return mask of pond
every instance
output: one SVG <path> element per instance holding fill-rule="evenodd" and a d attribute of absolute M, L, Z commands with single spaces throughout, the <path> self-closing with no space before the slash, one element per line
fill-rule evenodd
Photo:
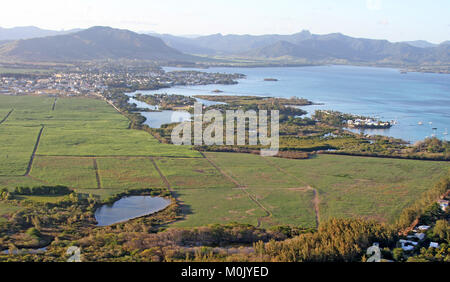
<path fill-rule="evenodd" d="M 47 251 L 47 247 L 42 247 L 44 248 L 32 249 L 16 249 L 12 250 L 12 254 L 16 255 L 33 254 L 39 254 L 44 253 Z M 10 254 L 10 250 L 4 250 L 0 252 L 2 253 L 0 254 Z"/>
<path fill-rule="evenodd" d="M 140 112 L 140 114 L 146 118 L 145 124 L 152 128 L 161 128 L 162 125 L 165 124 L 177 123 L 191 120 L 192 116 L 189 112 L 180 110 L 175 111 L 171 110 L 166 110 L 157 111 L 159 108 L 157 105 L 150 105 L 144 102 L 139 101 L 134 98 L 137 93 L 144 95 L 154 95 L 153 91 L 145 91 L 142 90 L 131 93 L 124 93 L 130 97 L 129 102 L 131 104 L 136 104 L 138 108 L 142 109 L 146 109 L 153 110 L 158 112 Z M 227 104 L 222 102 L 210 101 L 198 98 L 196 98 L 196 101 L 206 106 L 225 104 Z M 161 92 L 162 95 L 166 92 Z"/>
<path fill-rule="evenodd" d="M 112 205 L 104 205 L 99 208 L 95 213 L 95 218 L 98 222 L 97 226 L 107 226 L 140 217 L 152 214 L 157 212 L 163 210 L 170 205 L 171 201 L 167 199 L 159 197 L 141 196 L 129 196 L 121 199 L 117 201 Z"/>

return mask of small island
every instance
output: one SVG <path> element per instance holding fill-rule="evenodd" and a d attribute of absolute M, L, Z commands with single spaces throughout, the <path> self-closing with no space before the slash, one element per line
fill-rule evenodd
<path fill-rule="evenodd" d="M 278 80 L 279 79 L 271 78 L 265 78 L 264 81 L 269 82 L 277 82 Z"/>
<path fill-rule="evenodd" d="M 196 100 L 193 98 L 188 96 L 171 94 L 173 95 L 165 94 L 160 94 L 148 95 L 136 94 L 134 98 L 139 101 L 146 103 L 150 105 L 157 106 L 159 110 L 185 110 L 190 108 L 194 104 Z"/>

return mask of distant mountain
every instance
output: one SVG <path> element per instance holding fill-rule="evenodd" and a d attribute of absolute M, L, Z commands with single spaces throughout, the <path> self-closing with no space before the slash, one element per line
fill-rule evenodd
<path fill-rule="evenodd" d="M 300 59 L 312 62 L 328 62 L 345 61 L 349 63 L 382 63 L 403 64 L 436 63 L 449 63 L 447 51 L 442 47 L 445 43 L 438 45 L 425 41 L 416 41 L 393 43 L 386 40 L 376 40 L 350 37 L 339 33 L 320 35 L 315 35 L 306 30 L 292 35 L 262 35 L 258 36 L 248 35 L 226 35 L 218 34 L 189 38 L 155 34 L 172 47 L 186 53 L 209 55 L 229 55 L 253 58 L 268 59 Z"/>
<path fill-rule="evenodd" d="M 212 55 L 216 54 L 218 52 L 216 50 L 201 46 L 196 44 L 191 38 L 175 36 L 167 34 L 162 34 L 148 33 L 150 35 L 161 38 L 167 45 L 182 52 L 189 54 L 193 54 Z"/>
<path fill-rule="evenodd" d="M 432 44 L 426 41 L 417 41 L 394 43 L 384 40 L 376 40 L 350 37 L 339 33 L 320 35 L 313 34 L 306 30 L 290 35 L 227 35 L 217 34 L 192 38 L 162 34 L 140 34 L 126 30 L 115 29 L 108 27 L 94 27 L 89 29 L 62 35 L 49 36 L 8 42 L 0 40 L 0 57 L 24 60 L 47 61 L 65 61 L 109 59 L 131 59 L 193 62 L 208 60 L 194 55 L 204 55 L 213 56 L 217 55 L 234 56 L 257 59 L 293 60 L 314 63 L 347 63 L 403 65 L 434 64 L 450 64 L 450 42 L 445 42 L 439 45 Z M 28 31 L 37 30 L 31 26 Z"/>
<path fill-rule="evenodd" d="M 63 35 L 51 36 L 10 42 L 0 46 L 0 57 L 16 58 L 21 60 L 40 61 L 65 61 L 111 59 L 134 59 L 151 60 L 174 61 L 180 60 L 187 61 L 193 61 L 197 59 L 196 57 L 184 54 L 166 45 L 161 39 L 147 35 L 139 34 L 126 30 L 115 29 L 108 27 L 94 27 L 74 33 Z"/>
<path fill-rule="evenodd" d="M 291 35 L 262 35 L 258 36 L 250 35 L 227 35 L 217 34 L 193 38 L 189 38 L 177 36 L 172 36 L 153 34 L 152 35 L 159 37 L 164 40 L 167 44 L 176 49 L 186 53 L 211 55 L 220 54 L 236 54 L 251 50 L 251 49 L 264 47 L 279 41 L 286 41 L 294 44 L 310 38 L 313 36 L 309 31 L 304 31 Z"/>
<path fill-rule="evenodd" d="M 64 31 L 58 31 L 41 29 L 37 27 L 31 26 L 27 26 L 25 27 L 3 28 L 0 27 L 0 41 L 7 40 L 12 40 L 27 39 L 41 37 L 58 35 L 67 34 L 79 31 L 82 29 L 75 29 Z"/>
<path fill-rule="evenodd" d="M 289 57 L 311 61 L 334 61 L 339 60 L 354 63 L 381 63 L 404 64 L 437 63 L 446 63 L 450 62 L 450 54 L 445 46 L 441 46 L 428 48 L 421 48 L 412 46 L 406 43 L 392 43 L 386 40 L 377 40 L 354 38 L 337 33 L 336 34 L 320 35 L 313 36 L 309 39 L 303 40 L 295 44 L 283 41 L 277 42 L 271 45 L 241 53 L 241 56 L 257 58 L 272 58 Z"/>
<path fill-rule="evenodd" d="M 438 45 L 439 44 L 434 44 L 424 40 L 419 40 L 415 41 L 410 41 L 402 42 L 408 44 L 415 47 L 422 48 L 426 48 L 437 47 Z"/>

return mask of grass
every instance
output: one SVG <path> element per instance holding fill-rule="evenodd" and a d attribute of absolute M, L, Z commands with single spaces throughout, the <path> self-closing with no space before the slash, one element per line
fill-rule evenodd
<path fill-rule="evenodd" d="M 412 160 L 406 160 L 371 158 L 325 155 L 320 155 L 310 160 L 292 160 L 275 158 L 265 159 L 256 155 L 215 153 L 206 154 L 226 171 L 232 172 L 238 182 L 247 184 L 261 176 L 261 172 L 254 168 L 260 164 L 265 171 L 267 165 L 283 179 L 283 174 L 290 179 L 295 176 L 298 181 L 290 188 L 311 186 L 318 191 L 320 200 L 320 219 L 325 220 L 332 217 L 361 217 L 374 219 L 384 222 L 393 222 L 403 209 L 419 198 L 423 192 L 430 188 L 450 168 L 450 164 L 445 162 L 431 162 Z M 273 188 L 279 188 L 292 181 L 285 182 L 281 180 L 269 180 Z M 256 186 L 252 185 L 252 191 L 257 191 Z M 275 185 L 281 181 L 282 186 Z"/>
<path fill-rule="evenodd" d="M 194 159 L 179 159 L 162 158 L 155 160 L 158 166 L 173 188 L 224 188 L 229 187 L 227 188 L 237 187 L 234 183 L 225 177 L 204 158 Z"/>
<path fill-rule="evenodd" d="M 181 147 L 159 143 L 154 137 L 144 131 L 120 129 L 103 129 L 99 128 L 92 130 L 83 128 L 79 129 L 64 129 L 57 127 L 47 128 L 46 129 L 37 153 L 41 155 L 64 156 L 146 156 L 185 157 L 200 157 L 199 153 L 187 147 Z"/>
<path fill-rule="evenodd" d="M 0 189 L 4 188 L 8 188 L 11 191 L 13 191 L 15 187 L 20 187 L 18 186 L 27 187 L 33 187 L 46 184 L 44 182 L 37 179 L 33 179 L 32 177 L 22 176 L 16 176 L 18 177 L 10 176 L 0 176 Z"/>
<path fill-rule="evenodd" d="M 93 163 L 93 159 L 89 158 L 59 157 L 49 157 L 40 156 L 36 157 L 30 174 L 31 176 L 44 182 L 49 185 L 62 185 L 74 188 L 97 188 L 96 176 Z"/>
<path fill-rule="evenodd" d="M 7 220 L 5 216 L 16 212 L 22 209 L 22 207 L 14 206 L 10 204 L 2 202 L 0 202 L 0 223 L 2 222 L 6 222 L 6 220 Z"/>
<path fill-rule="evenodd" d="M 320 220 L 323 221 L 331 217 L 361 217 L 375 219 L 382 222 L 393 222 L 405 207 L 411 204 L 450 168 L 450 163 L 327 155 L 322 155 L 306 160 L 293 160 L 274 158 L 263 158 L 257 155 L 228 153 L 205 153 L 220 168 L 220 172 L 198 153 L 190 148 L 161 144 L 151 135 L 143 131 L 127 129 L 130 121 L 103 101 L 84 98 L 57 98 L 55 110 L 51 110 L 55 98 L 28 96 L 0 96 L 0 119 L 13 108 L 14 110 L 7 120 L 0 125 L 0 188 L 13 189 L 17 186 L 66 185 L 80 193 L 93 194 L 104 199 L 130 189 L 166 187 L 151 160 L 153 158 L 162 173 L 168 180 L 177 197 L 182 203 L 187 217 L 173 226 L 188 227 L 217 223 L 238 222 L 257 225 L 259 221 L 263 227 L 284 224 L 299 225 L 305 227 L 315 227 L 315 212 L 313 204 L 314 188 L 319 196 Z M 24 176 L 42 123 L 45 127 L 29 177 Z M 268 218 L 265 211 L 221 171 L 239 183 L 266 209 L 272 214 Z M 61 200 L 56 197 L 29 197 L 34 201 L 50 202 Z M 98 189 L 94 158 L 97 163 L 101 189 Z M 0 205 L 0 214 L 12 208 Z"/>
<path fill-rule="evenodd" d="M 281 159 L 272 159 L 274 163 L 305 181 L 318 190 L 321 202 L 320 207 L 322 220 L 332 217 L 359 217 L 370 218 L 386 222 L 394 222 L 403 209 L 419 198 L 426 190 L 430 189 L 439 178 L 449 171 L 450 166 L 449 162 L 430 162 L 424 161 L 355 157 L 343 156 L 321 155 L 314 159 L 296 161 Z"/>
<path fill-rule="evenodd" d="M 205 155 L 220 167 L 223 171 L 236 180 L 241 185 L 251 188 L 292 188 L 299 187 L 298 181 L 293 177 L 285 174 L 272 166 L 263 158 L 258 155 L 226 153 L 206 153 Z"/>
<path fill-rule="evenodd" d="M 307 190 L 300 188 L 284 188 L 280 189 L 268 188 L 252 188 L 247 190 L 266 208 L 272 213 L 272 217 L 264 218 L 262 220 L 262 227 L 266 227 L 280 225 L 292 225 L 312 228 L 316 227 L 316 222 L 313 203 L 314 194 L 312 190 Z"/>
<path fill-rule="evenodd" d="M 68 199 L 68 196 L 66 195 L 61 196 L 53 195 L 49 195 L 47 196 L 18 196 L 17 198 L 20 200 L 27 200 L 40 203 L 57 203 L 62 201 Z"/>
<path fill-rule="evenodd" d="M 173 226 L 180 227 L 196 227 L 210 224 L 236 222 L 257 225 L 257 219 L 266 215 L 257 204 L 250 200 L 246 194 L 241 189 L 231 188 L 219 188 L 215 189 L 176 189 L 177 198 L 182 202 L 183 210 L 186 214 L 185 220 L 179 221 L 173 224 Z"/>
<path fill-rule="evenodd" d="M 108 189 L 132 189 L 155 188 L 162 188 L 166 187 L 165 184 L 149 158 L 98 158 L 97 160 L 102 189 L 103 188 Z"/>
<path fill-rule="evenodd" d="M 0 175 L 5 176 L 19 176 L 25 174 L 29 162 L 36 142 L 40 127 L 27 127 L 11 126 L 3 124 L 0 127 Z"/>
<path fill-rule="evenodd" d="M 108 198 L 116 195 L 121 193 L 125 191 L 127 189 L 114 189 L 108 188 L 110 189 L 75 189 L 76 192 L 82 194 L 90 195 L 91 194 L 98 197 L 99 199 L 104 200 L 108 199 Z"/>
<path fill-rule="evenodd" d="M 0 74 L 46 74 L 51 72 L 51 70 L 47 69 L 29 68 L 14 68 L 0 67 Z"/>

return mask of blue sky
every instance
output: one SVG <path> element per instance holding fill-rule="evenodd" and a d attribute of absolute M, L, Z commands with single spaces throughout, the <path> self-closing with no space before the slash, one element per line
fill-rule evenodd
<path fill-rule="evenodd" d="M 318 34 L 340 32 L 351 36 L 382 39 L 393 41 L 418 40 L 422 39 L 437 43 L 450 39 L 450 0 L 318 0 L 150 0 L 71 0 L 67 1 L 43 0 L 9 0 L 2 2 L 0 13 L 0 27 L 7 27 L 34 25 L 42 28 L 57 29 L 85 28 L 96 25 L 105 25 L 137 31 L 151 31 L 181 35 L 200 35 L 217 33 L 228 34 L 266 34 L 270 33 L 289 34 L 306 29 Z"/>

